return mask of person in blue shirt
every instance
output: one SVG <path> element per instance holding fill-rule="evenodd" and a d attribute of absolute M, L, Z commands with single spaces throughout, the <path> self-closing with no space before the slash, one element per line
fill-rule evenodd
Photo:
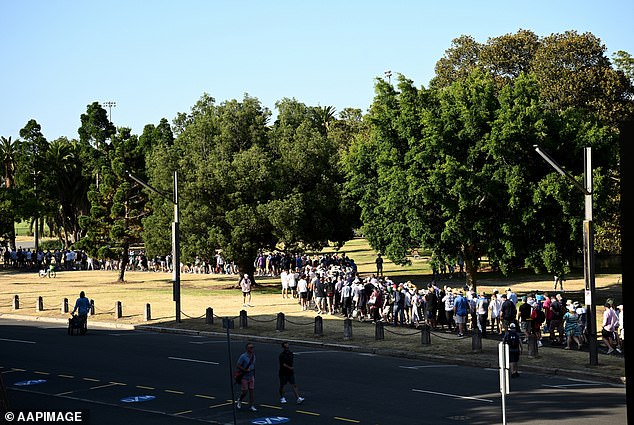
<path fill-rule="evenodd" d="M 467 314 L 469 310 L 468 303 L 467 299 L 463 296 L 463 291 L 460 291 L 459 295 L 455 298 L 454 303 L 454 310 L 455 314 L 454 318 L 458 328 L 458 336 L 463 336 L 466 332 L 466 324 Z"/>
<path fill-rule="evenodd" d="M 256 413 L 257 409 L 255 405 L 254 395 L 255 373 L 255 361 L 254 344 L 250 342 L 246 344 L 246 350 L 239 358 L 237 362 L 236 368 L 240 371 L 241 375 L 240 386 L 241 384 L 241 393 L 236 403 L 236 408 L 240 410 L 248 391 L 250 404 L 250 410 Z"/>
<path fill-rule="evenodd" d="M 85 296 L 85 292 L 81 290 L 79 297 L 76 301 L 74 308 L 71 314 L 78 313 L 78 316 L 84 320 L 86 319 L 91 307 L 90 300 Z"/>
<path fill-rule="evenodd" d="M 91 309 L 91 304 L 89 299 L 85 295 L 84 291 L 81 291 L 79 297 L 76 301 L 74 308 L 71 314 L 74 327 L 78 326 L 82 335 L 87 332 L 87 316 Z M 74 315 L 76 311 L 78 314 L 75 319 Z M 69 323 L 69 334 L 71 331 Z"/>

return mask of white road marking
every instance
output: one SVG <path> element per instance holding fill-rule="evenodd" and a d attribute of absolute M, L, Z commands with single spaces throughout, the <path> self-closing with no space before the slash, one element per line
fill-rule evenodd
<path fill-rule="evenodd" d="M 21 340 L 11 339 L 0 338 L 0 341 L 14 342 L 21 343 L 32 344 L 36 344 L 36 342 L 32 341 Z"/>
<path fill-rule="evenodd" d="M 492 400 L 482 398 L 466 396 L 438 392 L 416 389 L 412 389 L 412 391 L 417 392 L 425 393 L 435 395 L 444 396 L 461 399 L 478 401 L 491 403 L 494 401 Z"/>
<path fill-rule="evenodd" d="M 332 350 L 325 350 L 321 351 L 310 351 L 294 352 L 295 355 L 309 354 L 313 354 L 332 353 L 340 353 L 340 351 Z"/>
<path fill-rule="evenodd" d="M 219 365 L 219 363 L 210 361 L 199 360 L 195 359 L 191 359 L 176 357 L 168 357 L 168 359 L 172 360 L 185 361 L 199 363 L 210 364 L 215 365 Z"/>
<path fill-rule="evenodd" d="M 453 367 L 457 367 L 457 365 L 424 365 L 420 366 L 398 366 L 401 368 L 408 369 L 412 369 L 431 368 L 440 368 Z"/>
<path fill-rule="evenodd" d="M 594 386 L 600 386 L 604 384 L 596 383 L 577 383 L 575 384 L 570 384 L 552 385 L 542 384 L 543 387 L 556 388 L 567 388 L 573 387 Z"/>

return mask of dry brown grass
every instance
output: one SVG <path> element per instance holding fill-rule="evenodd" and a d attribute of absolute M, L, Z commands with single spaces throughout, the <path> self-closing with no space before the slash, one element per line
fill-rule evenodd
<path fill-rule="evenodd" d="M 13 270 L 0 270 L 0 316 L 16 314 L 37 317 L 63 319 L 67 317 L 61 310 L 62 299 L 68 298 L 71 310 L 78 293 L 82 290 L 95 302 L 96 313 L 89 321 L 115 323 L 129 325 L 147 325 L 223 333 L 221 317 L 235 318 L 234 334 L 308 341 L 326 344 L 336 344 L 396 355 L 427 355 L 432 358 L 462 361 L 487 367 L 497 367 L 497 339 L 482 340 L 482 352 L 472 352 L 470 339 L 440 332 L 431 334 L 432 345 L 422 345 L 420 330 L 385 326 L 385 339 L 376 341 L 374 324 L 352 321 L 352 339 L 344 339 L 344 320 L 338 316 L 323 316 L 323 335 L 315 335 L 314 328 L 316 312 L 302 311 L 294 299 L 282 299 L 277 278 L 259 278 L 258 287 L 253 290 L 252 307 L 248 308 L 248 328 L 240 329 L 238 315 L 243 308 L 241 292 L 235 288 L 238 276 L 183 274 L 181 278 L 182 292 L 182 323 L 176 324 L 172 291 L 171 274 L 148 272 L 126 272 L 126 283 L 115 283 L 116 271 L 86 271 L 58 272 L 56 279 L 40 278 L 35 272 L 17 272 Z M 614 377 L 624 377 L 624 358 L 600 354 L 599 366 L 589 366 L 588 351 L 577 352 L 548 347 L 546 343 L 536 358 L 522 357 L 522 365 L 588 372 Z M 503 289 L 510 286 L 520 295 L 535 290 L 548 291 L 552 284 L 551 279 L 530 277 L 509 279 L 492 274 L 480 274 L 479 287 L 490 293 L 494 288 Z M 420 287 L 430 280 L 425 259 L 419 259 L 404 269 L 386 262 L 386 273 L 398 281 L 410 279 Z M 596 276 L 597 302 L 600 307 L 608 296 L 621 301 L 621 276 L 616 273 Z M 368 254 L 363 242 L 356 242 L 345 251 L 354 258 L 360 257 L 364 261 L 358 261 L 361 272 L 372 273 L 374 253 Z M 583 276 L 573 276 L 565 284 L 569 298 L 583 302 Z M 279 312 L 285 313 L 286 324 L 284 332 L 276 332 L 276 317 Z M 207 307 L 213 308 L 215 319 L 213 324 L 206 324 L 204 318 Z M 151 304 L 153 321 L 144 321 L 145 303 Z M 123 317 L 117 320 L 114 315 L 116 301 L 122 302 Z M 14 311 L 11 305 L 14 294 L 20 297 L 20 310 Z M 43 298 L 44 311 L 36 312 L 35 307 L 39 296 Z M 597 316 L 601 317 L 603 309 L 599 307 Z"/>

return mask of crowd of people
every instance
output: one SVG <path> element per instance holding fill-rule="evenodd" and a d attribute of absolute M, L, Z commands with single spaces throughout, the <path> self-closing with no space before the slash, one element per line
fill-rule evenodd
<path fill-rule="evenodd" d="M 455 332 L 460 337 L 477 330 L 485 338 L 493 334 L 501 338 L 508 333 L 511 323 L 515 326 L 522 342 L 526 344 L 532 334 L 540 347 L 545 343 L 567 349 L 581 349 L 588 341 L 587 316 L 586 308 L 578 302 L 567 298 L 565 292 L 547 292 L 535 291 L 519 297 L 510 287 L 503 291 L 493 290 L 490 294 L 467 287 L 455 288 L 431 282 L 423 288 L 419 288 L 410 281 L 397 283 L 388 277 L 377 274 L 363 278 L 344 258 L 325 256 L 284 269 L 279 273 L 282 298 L 295 299 L 301 310 L 314 310 L 319 314 L 338 314 L 346 318 L 364 321 L 381 322 L 395 326 L 415 326 L 428 325 L 435 331 Z M 615 306 L 612 300 L 607 300 L 601 332 L 608 354 L 621 353 L 624 346 L 623 305 Z"/>
<path fill-rule="evenodd" d="M 54 269 L 67 271 L 78 270 L 120 270 L 121 264 L 120 259 L 101 259 L 92 257 L 82 250 L 71 249 L 37 250 L 20 247 L 16 249 L 3 248 L 1 257 L 5 268 L 28 269 L 47 269 L 52 265 Z M 238 268 L 234 262 L 225 260 L 219 252 L 210 260 L 197 255 L 193 261 L 181 262 L 180 267 L 182 273 L 219 274 L 239 274 Z M 126 265 L 126 270 L 137 271 L 172 272 L 172 259 L 171 254 L 156 256 L 152 258 L 145 254 L 144 250 L 132 249 L 128 251 L 128 261 Z"/>

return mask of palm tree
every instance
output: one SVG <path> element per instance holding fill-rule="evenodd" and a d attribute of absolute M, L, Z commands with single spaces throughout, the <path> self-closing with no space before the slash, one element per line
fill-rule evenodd
<path fill-rule="evenodd" d="M 46 161 L 49 167 L 50 186 L 51 190 L 50 197 L 56 207 L 53 212 L 58 231 L 58 237 L 68 246 L 78 240 L 81 236 L 81 230 L 78 219 L 81 214 L 86 214 L 88 210 L 87 194 L 90 181 L 82 175 L 82 165 L 79 153 L 79 147 L 76 141 L 69 141 L 65 138 L 60 138 L 50 144 L 46 154 Z"/>
<path fill-rule="evenodd" d="M 18 141 L 12 141 L 11 135 L 9 138 L 0 135 L 0 158 L 2 162 L 2 183 L 5 189 L 11 191 L 14 187 L 15 183 L 16 163 L 17 147 Z M 8 241 L 12 249 L 15 249 L 15 229 L 14 225 L 15 219 L 13 209 L 9 208 L 8 210 L 0 211 L 0 215 L 2 218 L 0 225 L 2 232 Z"/>
<path fill-rule="evenodd" d="M 313 109 L 314 116 L 317 122 L 323 130 L 326 135 L 330 129 L 330 123 L 335 120 L 336 108 L 332 106 L 328 106 L 324 107 L 318 106 Z"/>
<path fill-rule="evenodd" d="M 8 137 L 0 136 L 0 158 L 2 163 L 4 186 L 7 188 L 13 188 L 15 180 L 16 162 L 15 158 L 17 153 L 17 147 L 19 140 L 13 141 L 11 136 Z"/>

